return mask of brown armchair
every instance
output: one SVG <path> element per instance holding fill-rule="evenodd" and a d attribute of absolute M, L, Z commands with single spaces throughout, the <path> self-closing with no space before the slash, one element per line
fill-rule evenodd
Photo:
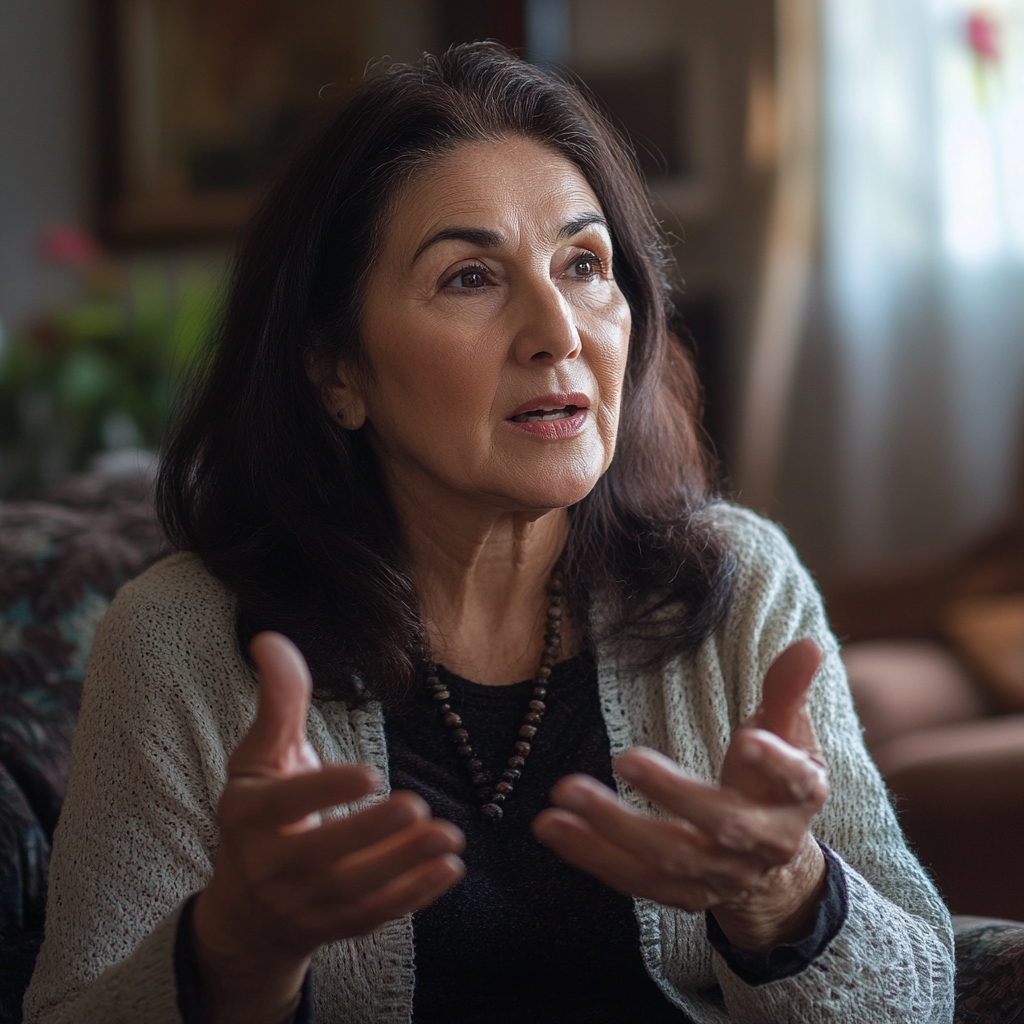
<path fill-rule="evenodd" d="M 865 728 L 865 739 L 890 787 L 909 840 L 934 877 L 954 913 L 1024 919 L 1024 614 L 1015 610 L 1024 607 L 1024 516 L 1019 516 L 946 563 L 913 566 L 854 579 L 826 590 L 826 602 L 835 630 L 842 640 L 853 694 Z"/>

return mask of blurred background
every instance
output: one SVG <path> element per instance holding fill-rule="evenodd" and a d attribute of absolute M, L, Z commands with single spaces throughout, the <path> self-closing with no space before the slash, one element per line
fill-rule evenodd
<path fill-rule="evenodd" d="M 179 374 L 217 308 L 219 283 L 231 239 L 267 177 L 307 121 L 336 105 L 367 69 L 466 39 L 492 37 L 581 75 L 633 137 L 678 263 L 679 299 L 707 389 L 706 425 L 720 452 L 732 494 L 783 521 L 808 564 L 825 580 L 854 568 L 949 553 L 1006 514 L 1020 478 L 1024 360 L 1024 15 L 1019 0 L 559 0 L 101 0 L 4 0 L 0 10 L 0 310 L 5 351 L 0 389 L 0 494 L 14 495 L 84 467 L 99 453 L 156 447 Z"/>
<path fill-rule="evenodd" d="M 706 391 L 705 427 L 721 458 L 725 493 L 779 520 L 821 584 L 845 653 L 867 740 L 898 801 L 908 834 L 957 910 L 1024 918 L 1024 244 L 1024 0 L 235 0 L 1 0 L 0 9 L 0 492 L 8 510 L 0 528 L 4 558 L 42 559 L 26 538 L 45 513 L 16 499 L 39 497 L 105 515 L 106 545 L 128 544 L 127 527 L 110 525 L 111 491 L 74 480 L 146 477 L 166 430 L 170 411 L 217 319 L 232 241 L 269 176 L 310 121 L 327 114 L 366 73 L 462 41 L 490 37 L 581 77 L 633 140 L 676 263 L 677 335 L 694 352 Z M 150 512 L 117 506 L 145 539 L 81 617 L 80 652 L 115 585 L 161 551 Z M 0 654 L 21 657 L 30 619 L 13 591 Z M 95 523 L 51 512 L 70 538 L 97 537 Z M 59 671 L 79 680 L 85 654 Z M 68 651 L 73 629 L 55 625 Z"/>

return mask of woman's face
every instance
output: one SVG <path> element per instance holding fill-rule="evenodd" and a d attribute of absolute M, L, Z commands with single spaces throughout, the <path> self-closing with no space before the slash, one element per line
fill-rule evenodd
<path fill-rule="evenodd" d="M 362 340 L 372 379 L 358 379 L 341 366 L 331 401 L 347 426 L 358 426 L 362 416 L 392 488 L 399 488 L 418 504 L 448 497 L 473 500 L 504 511 L 538 511 L 567 506 L 586 496 L 613 458 L 630 329 L 630 310 L 613 277 L 611 236 L 594 193 L 576 166 L 536 142 L 519 139 L 460 147 L 407 186 L 394 202 L 380 258 L 368 277 L 362 325 Z"/>

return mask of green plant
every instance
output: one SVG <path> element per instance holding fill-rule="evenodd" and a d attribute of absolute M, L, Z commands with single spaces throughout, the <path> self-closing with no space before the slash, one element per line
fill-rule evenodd
<path fill-rule="evenodd" d="M 82 268 L 88 296 L 82 302 L 49 312 L 11 340 L 0 355 L 0 490 L 12 495 L 85 469 L 99 452 L 129 448 L 158 449 L 180 389 L 194 373 L 201 372 L 207 342 L 222 306 L 221 276 L 193 268 L 170 277 L 157 266 L 141 266 L 117 276 L 104 261 L 95 258 Z"/>

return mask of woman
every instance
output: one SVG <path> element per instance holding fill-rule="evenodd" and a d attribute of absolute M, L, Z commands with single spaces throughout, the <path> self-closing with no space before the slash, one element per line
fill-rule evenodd
<path fill-rule="evenodd" d="M 124 589 L 97 634 L 76 740 L 75 763 L 54 855 L 47 938 L 26 1004 L 28 1021 L 362 1021 L 941 1021 L 951 1019 L 951 941 L 945 908 L 903 843 L 880 781 L 866 755 L 817 594 L 779 532 L 745 511 L 712 502 L 695 429 L 693 376 L 666 336 L 661 248 L 635 167 L 610 128 L 575 89 L 489 45 L 477 44 L 373 79 L 276 185 L 241 249 L 228 316 L 211 373 L 167 453 L 159 491 L 164 523 L 182 550 Z"/>

